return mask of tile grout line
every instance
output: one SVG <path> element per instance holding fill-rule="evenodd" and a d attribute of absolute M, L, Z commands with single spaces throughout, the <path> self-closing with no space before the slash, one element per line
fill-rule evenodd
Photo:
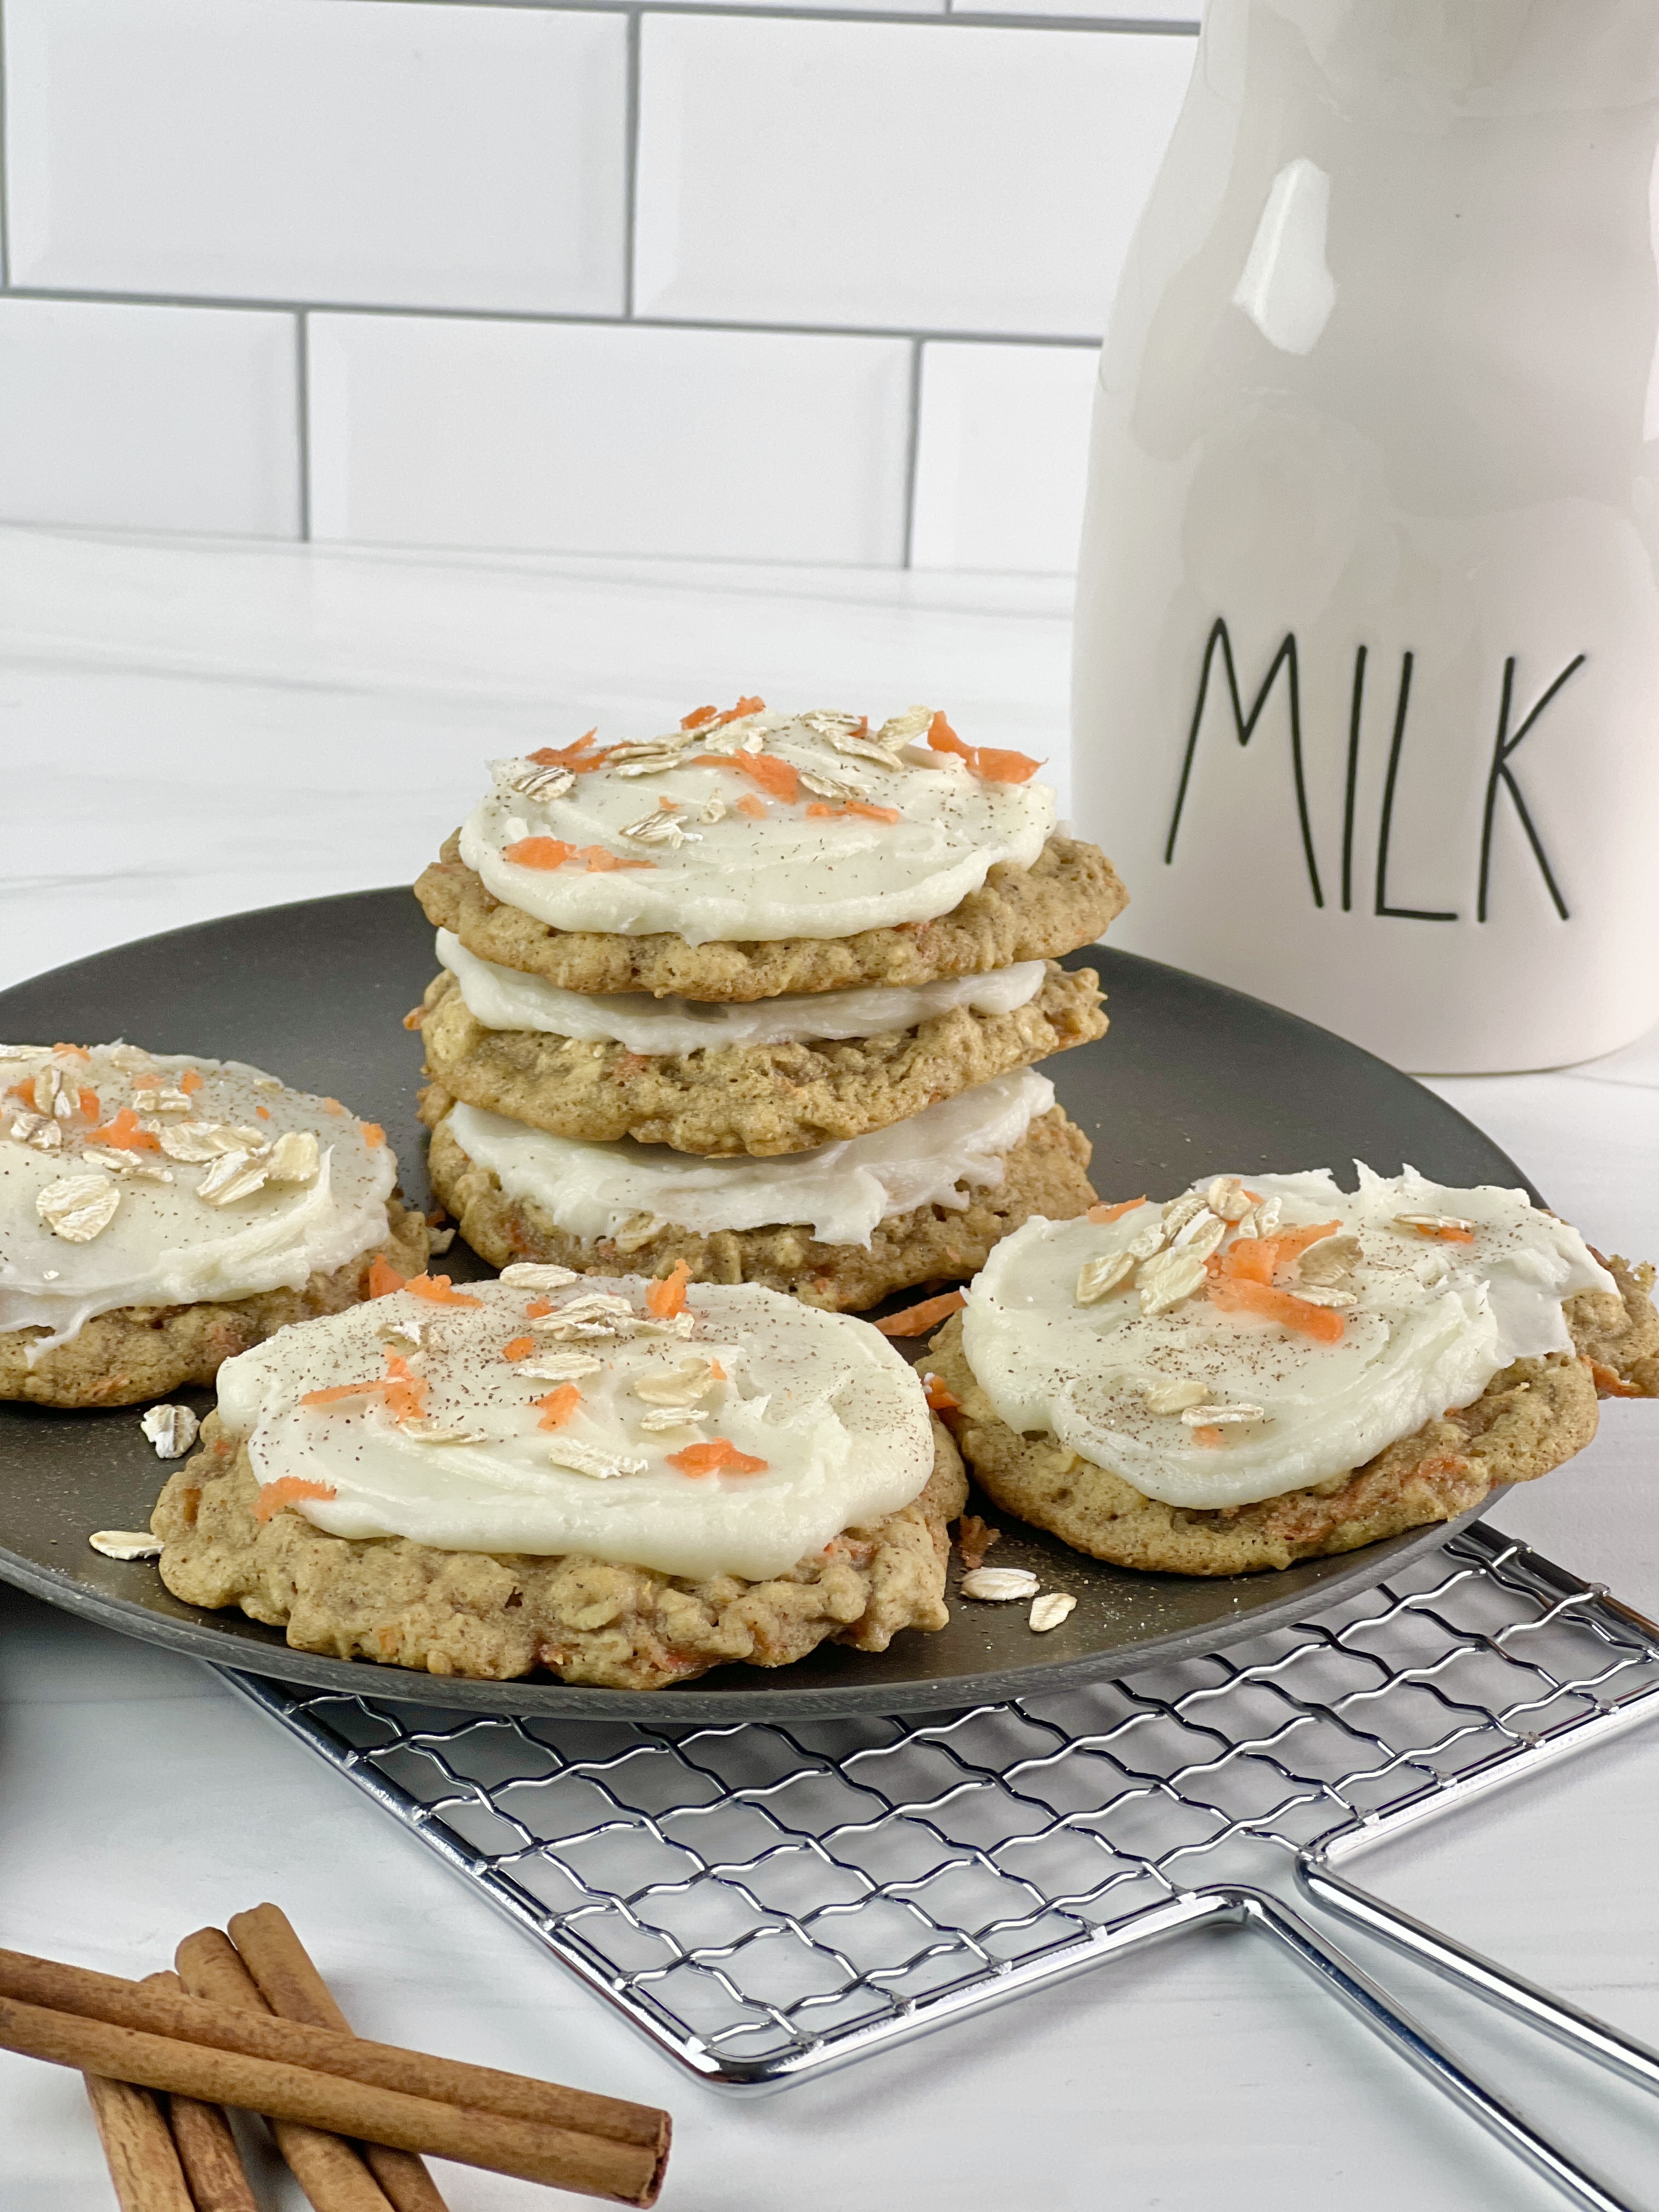
<path fill-rule="evenodd" d="M 624 148 L 623 319 L 634 319 L 640 130 L 641 14 L 638 8 L 631 8 L 627 17 L 627 73 Z"/>
<path fill-rule="evenodd" d="M 302 309 L 295 317 L 296 459 L 298 472 L 298 523 L 300 543 L 311 542 L 310 415 L 308 316 Z"/>
<path fill-rule="evenodd" d="M 912 339 L 908 379 L 907 441 L 904 482 L 902 548 L 900 566 L 907 570 L 912 567 L 921 423 L 921 369 L 924 341 L 919 337 Z"/>
<path fill-rule="evenodd" d="M 1103 33 L 1119 35 L 1196 37 L 1201 27 L 1197 17 L 1172 19 L 1105 13 L 1095 16 L 963 11 L 951 0 L 943 0 L 936 9 L 885 9 L 840 5 L 791 4 L 791 0 L 760 0 L 760 4 L 732 5 L 730 0 L 672 0 L 672 4 L 651 11 L 675 16 L 718 15 L 738 20 L 784 20 L 890 22 Z M 639 5 L 639 0 L 412 0 L 414 5 L 508 7 L 523 13 L 606 12 Z"/>
<path fill-rule="evenodd" d="M 293 315 L 331 315 L 517 324 L 532 326 L 684 331 L 732 335 L 756 334 L 916 343 L 1013 345 L 1058 349 L 1100 349 L 1102 333 L 1062 334 L 1024 331 L 732 320 L 536 310 L 136 292 L 71 287 L 11 286 L 10 296 L 32 300 Z"/>

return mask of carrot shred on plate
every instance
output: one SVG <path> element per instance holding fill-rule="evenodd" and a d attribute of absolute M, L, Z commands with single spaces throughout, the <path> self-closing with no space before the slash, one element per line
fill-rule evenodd
<path fill-rule="evenodd" d="M 412 1294 L 434 1304 L 478 1308 L 483 1304 L 481 1299 L 452 1289 L 452 1279 L 448 1276 L 423 1273 L 405 1282 L 402 1286 Z"/>
<path fill-rule="evenodd" d="M 685 1291 L 691 1276 L 688 1262 L 681 1259 L 676 1262 L 669 1275 L 652 1283 L 647 1291 L 646 1302 L 648 1312 L 656 1319 L 672 1319 L 684 1312 L 686 1305 Z"/>
<path fill-rule="evenodd" d="M 517 1362 L 528 1356 L 535 1348 L 535 1339 L 532 1335 L 524 1334 L 513 1339 L 502 1347 L 501 1357 L 510 1362 Z"/>
<path fill-rule="evenodd" d="M 581 1402 L 581 1393 L 574 1382 L 565 1382 L 532 1402 L 542 1416 L 538 1426 L 543 1430 L 555 1430 L 567 1423 Z"/>
<path fill-rule="evenodd" d="M 920 1336 L 966 1304 L 963 1291 L 952 1291 L 925 1301 L 874 1322 L 878 1331 L 890 1337 L 906 1338 Z"/>
<path fill-rule="evenodd" d="M 255 1522 L 260 1525 L 267 1524 L 277 1512 L 304 1499 L 326 1500 L 334 1498 L 337 1493 L 333 1486 L 323 1482 L 292 1476 L 286 1476 L 261 1486 L 253 1507 Z"/>
<path fill-rule="evenodd" d="M 1335 1309 L 1310 1304 L 1289 1292 L 1261 1281 L 1224 1273 L 1209 1284 L 1207 1296 L 1223 1312 L 1250 1312 L 1277 1322 L 1285 1328 L 1326 1343 L 1340 1342 L 1346 1330 L 1343 1315 Z"/>
<path fill-rule="evenodd" d="M 725 1437 L 715 1437 L 688 1446 L 668 1457 L 666 1464 L 691 1477 L 724 1473 L 748 1474 L 766 1471 L 769 1463 L 763 1459 L 744 1454 Z"/>
<path fill-rule="evenodd" d="M 1144 1194 L 1138 1198 L 1119 1202 L 1098 1204 L 1088 1208 L 1085 1218 L 1091 1223 L 1097 1225 L 1110 1224 L 1147 1202 Z"/>

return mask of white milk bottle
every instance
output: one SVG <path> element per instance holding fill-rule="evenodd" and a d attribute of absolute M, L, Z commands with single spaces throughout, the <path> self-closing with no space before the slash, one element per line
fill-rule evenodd
<path fill-rule="evenodd" d="M 1655 464 L 1659 427 L 1659 0 L 1212 0 L 1188 100 L 1130 258 L 1102 360 L 1078 601 L 1073 696 L 1077 825 L 1113 854 L 1133 896 L 1112 940 L 1261 995 L 1419 1071 L 1475 1072 L 1556 1065 L 1617 1048 L 1659 1018 L 1659 497 Z"/>

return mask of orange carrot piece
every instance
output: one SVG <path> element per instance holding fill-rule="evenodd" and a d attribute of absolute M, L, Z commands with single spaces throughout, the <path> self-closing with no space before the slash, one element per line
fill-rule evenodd
<path fill-rule="evenodd" d="M 591 754 L 587 751 L 593 743 L 597 730 L 591 729 L 570 744 L 562 748 L 546 746 L 532 752 L 528 757 L 539 765 L 564 767 L 578 774 L 589 772 L 602 767 L 610 756 L 610 748 Z"/>
<path fill-rule="evenodd" d="M 577 848 L 564 841 L 542 836 L 519 839 L 503 848 L 502 857 L 513 864 L 539 871 L 550 871 L 558 868 L 574 857 Z"/>
<path fill-rule="evenodd" d="M 1437 1224 L 1424 1223 L 1411 1223 L 1410 1226 L 1416 1233 L 1432 1239 L 1463 1243 L 1473 1243 L 1474 1238 L 1472 1231 L 1448 1224 Z"/>
<path fill-rule="evenodd" d="M 827 818 L 860 817 L 895 823 L 903 817 L 896 808 L 876 806 L 859 800 L 851 800 L 843 803 L 831 804 L 820 801 L 809 805 L 805 811 L 809 817 Z"/>
<path fill-rule="evenodd" d="M 965 1297 L 960 1291 L 952 1291 L 909 1307 L 874 1323 L 879 1332 L 890 1337 L 909 1338 L 922 1335 L 935 1325 L 965 1305 Z"/>
<path fill-rule="evenodd" d="M 78 1044 L 58 1042 L 52 1047 L 53 1054 L 63 1054 L 90 1062 L 91 1055 L 88 1048 Z"/>
<path fill-rule="evenodd" d="M 647 858 L 621 858 L 600 845 L 589 845 L 580 849 L 579 855 L 588 872 L 607 872 L 627 869 L 651 869 L 657 864 Z"/>
<path fill-rule="evenodd" d="M 376 1255 L 371 1265 L 368 1283 L 368 1292 L 370 1299 L 376 1299 L 403 1289 L 407 1280 L 381 1255 Z"/>
<path fill-rule="evenodd" d="M 1340 1310 L 1309 1304 L 1291 1293 L 1256 1280 L 1223 1273 L 1208 1285 L 1208 1298 L 1225 1313 L 1251 1312 L 1277 1322 L 1285 1328 L 1328 1344 L 1340 1341 L 1346 1327 Z"/>
<path fill-rule="evenodd" d="M 975 774 L 986 781 L 1018 784 L 1028 781 L 1043 763 L 1018 750 L 976 748 L 970 765 Z"/>
<path fill-rule="evenodd" d="M 322 1109 L 334 1117 L 345 1117 L 347 1110 L 341 1102 L 332 1097 L 325 1097 L 319 1102 Z"/>
<path fill-rule="evenodd" d="M 1588 1364 L 1599 1396 L 1632 1398 L 1644 1395 L 1638 1385 L 1621 1377 L 1615 1370 L 1602 1363 L 1590 1359 Z"/>
<path fill-rule="evenodd" d="M 526 1307 L 525 1317 L 532 1320 L 543 1317 L 555 1310 L 552 1301 L 544 1297 L 534 1300 Z"/>
<path fill-rule="evenodd" d="M 262 1486 L 258 1494 L 253 1509 L 256 1522 L 263 1526 L 285 1507 L 307 1498 L 324 1500 L 331 1499 L 337 1494 L 334 1487 L 325 1483 L 288 1475 Z"/>
<path fill-rule="evenodd" d="M 1219 1447 L 1223 1442 L 1223 1431 L 1218 1425 L 1204 1425 L 1194 1428 L 1193 1433 L 1194 1441 L 1205 1449 L 1214 1449 Z"/>
<path fill-rule="evenodd" d="M 752 819 L 762 820 L 767 818 L 767 806 L 764 801 L 754 794 L 745 794 L 735 802 L 735 811 Z"/>
<path fill-rule="evenodd" d="M 1088 1209 L 1085 1217 L 1091 1223 L 1098 1225 L 1110 1224 L 1147 1202 L 1144 1195 L 1139 1198 L 1111 1204 L 1098 1204 Z"/>
<path fill-rule="evenodd" d="M 681 720 L 681 730 L 694 730 L 702 728 L 716 720 L 718 710 L 714 705 L 708 704 L 694 710 Z"/>
<path fill-rule="evenodd" d="M 972 764 L 974 756 L 971 749 L 965 745 L 949 723 L 942 710 L 934 714 L 928 730 L 927 741 L 930 748 L 936 750 L 955 754 Z"/>
<path fill-rule="evenodd" d="M 668 1457 L 666 1463 L 689 1476 L 703 1476 L 724 1472 L 737 1474 L 750 1474 L 767 1470 L 769 1463 L 763 1459 L 744 1454 L 726 1438 L 716 1437 L 689 1446 Z"/>
<path fill-rule="evenodd" d="M 434 1304 L 479 1308 L 483 1302 L 478 1298 L 452 1289 L 450 1276 L 423 1274 L 407 1280 L 402 1286 L 411 1293 Z"/>
<path fill-rule="evenodd" d="M 368 1121 L 360 1124 L 368 1149 L 374 1150 L 383 1147 L 386 1142 L 386 1137 L 383 1127 L 376 1123 Z"/>
<path fill-rule="evenodd" d="M 181 1077 L 178 1086 L 189 1097 L 204 1088 L 204 1078 L 195 1070 L 187 1070 Z"/>
<path fill-rule="evenodd" d="M 549 1431 L 559 1428 L 568 1420 L 581 1401 L 581 1393 L 574 1382 L 565 1382 L 532 1402 L 542 1415 L 538 1428 Z"/>
<path fill-rule="evenodd" d="M 414 1375 L 406 1358 L 388 1352 L 386 1398 L 388 1409 L 398 1420 L 423 1414 L 428 1385 L 425 1380 Z"/>
<path fill-rule="evenodd" d="M 744 753 L 696 756 L 690 765 L 714 765 L 744 775 L 759 785 L 769 796 L 791 803 L 799 796 L 799 775 L 792 763 L 775 756 Z"/>
<path fill-rule="evenodd" d="M 1273 1239 L 1237 1239 L 1219 1256 L 1218 1274 L 1229 1279 L 1248 1280 L 1265 1285 L 1271 1284 L 1276 1263 L 1276 1255 Z"/>
<path fill-rule="evenodd" d="M 716 717 L 715 727 L 764 710 L 765 702 L 761 697 L 740 696 L 733 708 Z"/>
<path fill-rule="evenodd" d="M 77 1109 L 82 1117 L 95 1124 L 100 1121 L 102 1110 L 101 1103 L 95 1091 L 85 1085 L 77 1087 Z"/>
<path fill-rule="evenodd" d="M 535 1347 L 535 1339 L 532 1335 L 524 1334 L 514 1338 L 503 1346 L 501 1356 L 509 1362 L 516 1362 L 524 1359 Z"/>
<path fill-rule="evenodd" d="M 255 1108 L 257 1118 L 268 1121 L 270 1119 L 270 1109 L 267 1107 L 261 1105 Z"/>
<path fill-rule="evenodd" d="M 140 1127 L 137 1115 L 130 1106 L 120 1109 L 109 1123 L 90 1132 L 91 1141 L 117 1149 L 160 1152 L 159 1138 Z"/>
<path fill-rule="evenodd" d="M 726 1371 L 720 1361 L 716 1358 L 709 1361 L 711 1377 L 717 1382 L 725 1382 L 729 1379 Z"/>
<path fill-rule="evenodd" d="M 1342 1225 L 1338 1219 L 1276 1233 L 1271 1239 L 1261 1240 L 1271 1243 L 1274 1249 L 1276 1267 L 1286 1265 L 1315 1243 L 1339 1231 Z"/>
<path fill-rule="evenodd" d="M 378 1377 L 364 1381 L 325 1388 L 303 1395 L 298 1401 L 301 1406 L 307 1407 L 321 1407 L 353 1399 L 385 1392 L 388 1389 L 389 1377 Z"/>
<path fill-rule="evenodd" d="M 690 1279 L 690 1271 L 686 1261 L 679 1260 L 668 1276 L 653 1282 L 647 1289 L 646 1301 L 648 1312 L 657 1319 L 672 1319 L 684 1312 L 686 1305 L 685 1289 Z"/>
<path fill-rule="evenodd" d="M 922 1377 L 927 1404 L 933 1411 L 960 1410 L 960 1401 L 935 1374 L 928 1373 Z"/>

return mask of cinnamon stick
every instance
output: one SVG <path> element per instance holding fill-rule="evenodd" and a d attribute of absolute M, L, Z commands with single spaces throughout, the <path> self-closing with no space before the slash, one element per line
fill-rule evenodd
<path fill-rule="evenodd" d="M 178 2094 L 168 2100 L 167 2119 L 195 2212 L 259 2212 L 233 2133 L 222 2108 Z M 184 1984 L 171 1972 L 147 1976 L 142 1986 L 166 1989 L 182 1995 Z"/>
<path fill-rule="evenodd" d="M 285 2118 L 642 2208 L 653 2204 L 660 2186 L 660 2160 L 653 2149 L 466 2108 L 289 2063 L 246 2055 L 221 2041 L 211 2045 L 140 2031 L 99 2019 L 0 1997 L 0 2046 L 112 2079 Z M 230 2012 L 157 1991 L 131 1990 L 134 2005 L 176 2006 L 209 2021 L 312 2038 L 348 2050 L 362 2047 L 322 2030 Z"/>
<path fill-rule="evenodd" d="M 659 2109 L 386 2045 L 270 2014 L 241 2013 L 92 1970 L 0 1949 L 0 1997 L 138 2031 L 340 2077 L 341 2084 L 361 2083 L 550 2129 L 579 2133 L 665 2155 L 671 2123 Z"/>
<path fill-rule="evenodd" d="M 276 2014 L 349 2034 L 349 2023 L 282 1909 L 268 1902 L 232 1917 L 228 1929 L 241 1960 L 270 2010 Z M 380 2145 L 363 2144 L 362 2156 L 396 2212 L 448 2212 L 444 2200 L 424 2163 L 411 2153 Z"/>
<path fill-rule="evenodd" d="M 88 2071 L 84 2082 L 121 2212 L 194 2212 L 173 2138 L 155 2096 L 119 2079 Z"/>
<path fill-rule="evenodd" d="M 316 2212 L 392 2212 L 387 2199 L 355 2148 L 338 2136 L 297 2120 L 276 2118 L 271 2123 L 278 2150 Z M 216 1929 L 204 1929 L 181 1940 L 174 1954 L 179 1978 L 190 1996 L 234 2010 L 264 2013 L 270 2009 L 227 1936 Z"/>

